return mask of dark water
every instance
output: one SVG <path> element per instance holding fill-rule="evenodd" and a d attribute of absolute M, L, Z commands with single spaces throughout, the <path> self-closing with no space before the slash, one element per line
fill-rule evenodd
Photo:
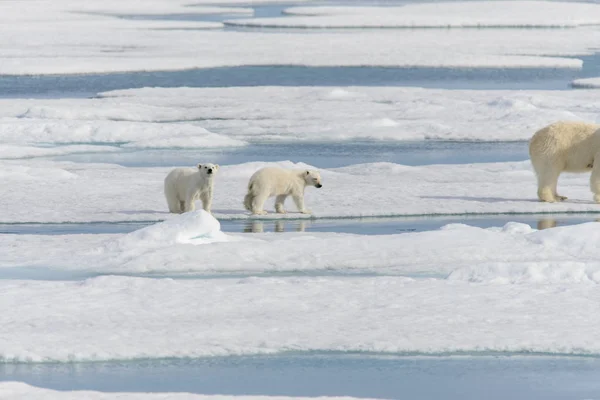
<path fill-rule="evenodd" d="M 530 225 L 533 229 L 544 229 L 560 226 L 564 226 L 596 221 L 600 221 L 600 214 L 571 214 L 517 215 L 501 215 L 434 217 L 370 218 L 319 219 L 311 220 L 272 220 L 268 221 L 236 220 L 220 220 L 222 231 L 230 233 L 295 232 L 313 232 L 346 233 L 366 235 L 384 235 L 435 230 L 447 224 L 459 223 L 484 228 L 504 226 L 507 222 L 518 222 Z M 51 235 L 84 234 L 115 234 L 128 233 L 156 223 L 156 221 L 141 222 L 72 223 L 22 224 L 0 224 L 0 234 Z"/>
<path fill-rule="evenodd" d="M 521 161 L 529 159 L 527 142 L 479 142 L 435 141 L 403 142 L 349 142 L 305 143 L 256 143 L 248 146 L 216 149 L 151 149 L 133 150 L 124 148 L 119 152 L 80 153 L 51 157 L 52 160 L 91 163 L 110 163 L 130 167 L 166 167 L 188 165 L 194 165 L 202 160 L 206 160 L 223 165 L 260 161 L 268 162 L 283 161 L 303 162 L 318 168 L 334 168 L 363 163 L 388 162 L 411 166 L 437 164 L 452 164 Z"/>
<path fill-rule="evenodd" d="M 385 357 L 318 355 L 310 356 L 296 355 L 263 357 L 228 357 L 193 360 L 168 360 L 129 362 L 0 365 L 0 380 L 16 380 L 39 386 L 61 390 L 185 392 L 228 395 L 347 396 L 395 399 L 446 399 L 451 400 L 486 399 L 490 400 L 573 399 L 600 399 L 600 359 L 594 358 L 499 356 L 501 357 Z"/>
<path fill-rule="evenodd" d="M 411 86 L 448 89 L 477 89 L 481 90 L 502 89 L 521 89 L 560 90 L 569 89 L 571 80 L 591 76 L 579 70 L 568 69 L 536 68 L 502 69 L 480 68 L 472 69 L 430 68 L 339 67 L 320 67 L 286 66 L 252 66 L 224 67 L 173 71 L 112 73 L 104 74 L 9 76 L 0 76 L 0 97 L 8 98 L 27 97 L 58 97 L 62 98 L 77 97 L 91 97 L 101 92 L 120 89 L 127 89 L 148 87 L 231 87 L 264 86 Z"/>

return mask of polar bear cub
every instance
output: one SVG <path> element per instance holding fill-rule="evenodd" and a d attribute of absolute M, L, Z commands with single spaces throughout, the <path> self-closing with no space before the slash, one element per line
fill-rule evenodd
<path fill-rule="evenodd" d="M 291 170 L 274 167 L 265 167 L 254 173 L 250 179 L 248 186 L 248 191 L 244 199 L 244 205 L 246 209 L 254 214 L 261 215 L 268 214 L 263 209 L 265 201 L 270 197 L 276 196 L 275 209 L 277 213 L 285 213 L 284 207 L 284 202 L 288 196 L 292 196 L 299 212 L 309 214 L 312 212 L 305 208 L 304 199 L 304 191 L 307 186 L 322 187 L 320 175 L 318 171 L 312 170 Z"/>
<path fill-rule="evenodd" d="M 550 202 L 556 202 L 568 199 L 557 193 L 557 186 L 559 175 L 563 172 L 587 172 L 592 171 L 590 182 L 590 187 L 594 195 L 594 201 L 600 203 L 600 125 L 581 122 L 560 121 L 547 126 L 537 131 L 530 140 L 529 147 L 530 158 L 538 180 L 538 197 L 541 201 Z"/>
<path fill-rule="evenodd" d="M 214 181 L 214 177 L 219 168 L 218 164 L 199 164 L 194 168 L 175 168 L 167 175 L 164 181 L 164 191 L 170 213 L 182 213 L 195 210 L 195 201 L 199 199 L 202 201 L 203 209 L 210 213 L 212 201 Z"/>

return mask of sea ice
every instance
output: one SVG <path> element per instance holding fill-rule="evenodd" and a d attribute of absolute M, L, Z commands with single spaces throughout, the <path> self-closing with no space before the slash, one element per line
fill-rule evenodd
<path fill-rule="evenodd" d="M 584 78 L 573 80 L 571 84 L 574 88 L 592 89 L 596 89 L 600 88 L 600 78 L 595 77 L 597 78 Z"/>
<path fill-rule="evenodd" d="M 305 200 L 313 215 L 298 214 L 289 198 L 287 204 L 288 214 L 274 214 L 273 199 L 268 200 L 265 209 L 270 213 L 265 216 L 252 216 L 242 207 L 249 177 L 262 166 L 277 165 L 286 168 L 310 169 L 310 165 L 287 162 L 274 163 L 253 163 L 221 166 L 215 185 L 212 211 L 215 217 L 222 220 L 243 219 L 284 219 L 372 217 L 517 213 L 597 212 L 598 208 L 589 189 L 589 174 L 564 174 L 559 183 L 562 194 L 569 197 L 567 201 L 559 203 L 538 202 L 535 176 L 528 161 L 505 163 L 453 165 L 436 165 L 412 167 L 388 163 L 363 164 L 331 169 L 320 169 L 324 185 L 322 189 L 307 188 Z M 8 189 L 0 199 L 1 223 L 98 222 L 157 221 L 170 218 L 163 192 L 163 182 L 170 168 L 128 168 L 107 164 L 89 164 L 30 160 L 25 163 L 21 161 L 0 161 L 0 176 Z"/>
<path fill-rule="evenodd" d="M 166 123 L 156 124 L 145 122 L 132 122 L 124 120 L 118 121 L 101 118 L 95 121 L 89 121 L 67 117 L 62 119 L 22 117 L 18 118 L 0 118 L 3 124 L 3 128 L 0 134 L 0 143 L 14 146 L 17 153 L 28 153 L 17 146 L 31 146 L 35 144 L 44 148 L 47 155 L 51 155 L 52 151 L 47 150 L 50 145 L 79 145 L 83 144 L 92 145 L 113 145 L 112 151 L 116 150 L 115 145 L 133 148 L 164 148 L 183 147 L 187 148 L 202 147 L 218 147 L 241 146 L 246 145 L 244 141 L 211 132 L 199 126 L 188 123 Z M 5 153 L 11 158 L 16 158 L 5 148 L 0 154 Z M 63 146 L 62 150 L 54 151 L 58 153 L 67 153 L 67 149 Z M 98 147 L 95 151 L 104 151 L 103 147 Z M 73 148 L 73 152 L 78 152 L 78 148 Z"/>
<path fill-rule="evenodd" d="M 187 6 L 184 2 L 153 1 L 148 3 L 119 2 L 85 3 L 68 0 L 52 1 L 0 2 L 0 22 L 4 31 L 0 41 L 0 75 L 101 73 L 131 71 L 156 71 L 255 65 L 354 66 L 500 67 L 581 68 L 582 60 L 563 57 L 593 53 L 599 39 L 600 31 L 595 27 L 568 29 L 482 29 L 475 36 L 472 30 L 417 30 L 365 32 L 302 34 L 286 32 L 239 32 L 205 28 L 220 28 L 221 22 L 181 20 L 154 20 L 146 18 L 122 18 L 128 16 L 182 14 L 196 14 L 204 12 L 232 12 L 231 7 L 219 9 Z M 573 26 L 597 21 L 597 4 L 530 2 L 539 5 L 533 13 L 528 2 L 515 2 L 516 11 L 510 13 L 488 10 L 484 22 L 470 14 L 465 22 L 507 25 L 539 23 L 546 17 L 551 18 L 543 26 L 555 24 Z M 467 11 L 462 3 L 455 5 L 414 5 L 416 12 L 435 26 L 450 24 Z M 479 7 L 491 7 L 483 3 L 469 3 L 483 19 L 486 12 Z M 300 18 L 317 19 L 326 17 L 286 17 L 285 22 Z M 457 10 L 445 17 L 444 10 L 453 7 Z M 343 19 L 354 18 L 364 22 L 364 18 L 345 15 Z M 250 11 L 241 7 L 240 12 Z"/>
<path fill-rule="evenodd" d="M 77 281 L 39 281 L 1 280 L 0 284 L 3 300 L 0 305 L 0 359 L 5 362 L 64 362 L 253 355 L 292 352 L 352 352 L 395 354 L 458 354 L 476 352 L 512 352 L 587 355 L 600 355 L 597 337 L 599 327 L 593 318 L 600 296 L 597 285 L 562 282 L 554 284 L 525 283 L 515 284 L 469 282 L 387 276 L 379 277 L 280 277 L 185 280 L 157 279 L 117 276 L 106 276 Z"/>
<path fill-rule="evenodd" d="M 558 120 L 595 121 L 600 114 L 600 104 L 594 91 L 555 91 L 501 90 L 497 91 L 449 90 L 396 87 L 350 87 L 346 88 L 314 87 L 237 87 L 233 88 L 151 88 L 105 92 L 100 99 L 0 99 L 0 143 L 16 146 L 93 144 L 135 148 L 170 147 L 193 148 L 239 146 L 254 142 L 322 142 L 368 140 L 381 141 L 455 140 L 496 141 L 527 141 L 537 129 Z M 4 149 L 5 158 L 18 158 Z"/>
<path fill-rule="evenodd" d="M 203 211 L 196 211 L 124 235 L 4 235 L 0 248 L 0 275 L 17 277 L 65 276 L 72 272 L 76 276 L 94 276 L 100 274 L 110 274 L 166 276 L 225 276 L 302 271 L 306 273 L 367 273 L 414 276 L 430 275 L 457 281 L 509 283 L 600 283 L 600 256 L 596 245 L 600 232 L 600 223 L 590 223 L 536 232 L 525 224 L 509 223 L 503 228 L 484 229 L 465 225 L 450 225 L 435 231 L 389 235 L 365 235 L 331 233 L 225 234 L 218 230 L 218 222 Z"/>

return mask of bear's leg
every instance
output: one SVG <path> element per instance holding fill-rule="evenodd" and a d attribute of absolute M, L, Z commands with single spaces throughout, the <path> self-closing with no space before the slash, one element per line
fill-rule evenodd
<path fill-rule="evenodd" d="M 180 208 L 180 202 L 175 198 L 171 198 L 167 197 L 167 201 L 170 214 L 171 213 L 181 213 Z"/>
<path fill-rule="evenodd" d="M 212 193 L 210 192 L 203 192 L 200 197 L 203 205 L 203 209 L 208 212 L 211 213 L 212 198 Z"/>
<path fill-rule="evenodd" d="M 556 200 L 557 201 L 559 202 L 564 201 L 568 199 L 566 196 L 562 196 L 557 193 L 557 190 L 558 178 L 557 178 L 553 186 L 553 193 Z"/>
<path fill-rule="evenodd" d="M 600 162 L 596 162 L 594 161 L 592 171 L 590 179 L 590 186 L 591 190 L 594 194 L 594 200 L 596 203 L 600 203 Z M 600 154 L 597 154 L 596 157 L 600 157 Z"/>
<path fill-rule="evenodd" d="M 275 209 L 277 213 L 280 213 L 285 214 L 286 212 L 284 208 L 284 203 L 287 197 L 287 195 L 278 195 L 276 198 L 275 205 Z"/>
<path fill-rule="evenodd" d="M 195 197 L 189 197 L 183 202 L 182 211 L 183 213 L 188 212 L 194 211 L 195 209 Z"/>
<path fill-rule="evenodd" d="M 267 214 L 267 212 L 263 210 L 264 204 L 268 197 L 268 195 L 258 194 L 253 198 L 252 205 L 252 213 L 258 215 L 263 215 Z"/>
<path fill-rule="evenodd" d="M 294 202 L 296 205 L 299 212 L 305 214 L 309 214 L 313 213 L 309 210 L 305 209 L 303 196 L 301 195 L 292 195 Z"/>
<path fill-rule="evenodd" d="M 179 199 L 178 199 L 176 194 L 167 183 L 165 186 L 165 197 L 168 205 L 169 211 L 169 212 L 174 213 L 179 213 L 181 212 Z"/>
<path fill-rule="evenodd" d="M 254 198 L 253 194 L 249 192 L 245 195 L 244 200 L 244 206 L 247 211 L 252 211 L 253 198 Z"/>
<path fill-rule="evenodd" d="M 185 201 L 180 201 L 179 204 L 179 213 L 183 213 L 185 209 Z"/>
<path fill-rule="evenodd" d="M 537 175 L 538 181 L 538 197 L 541 201 L 548 202 L 554 202 L 561 201 L 560 197 L 556 197 L 555 193 L 556 193 L 557 184 L 561 171 L 561 169 L 549 163 L 545 167 L 541 168 L 536 168 Z"/>

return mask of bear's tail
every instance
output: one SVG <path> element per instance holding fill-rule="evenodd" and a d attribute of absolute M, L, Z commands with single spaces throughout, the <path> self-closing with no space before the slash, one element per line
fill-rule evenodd
<path fill-rule="evenodd" d="M 254 195 L 252 191 L 252 184 L 251 182 L 248 186 L 248 192 L 245 196 L 244 201 L 244 206 L 246 210 L 251 211 L 252 211 L 252 204 L 254 197 Z"/>

